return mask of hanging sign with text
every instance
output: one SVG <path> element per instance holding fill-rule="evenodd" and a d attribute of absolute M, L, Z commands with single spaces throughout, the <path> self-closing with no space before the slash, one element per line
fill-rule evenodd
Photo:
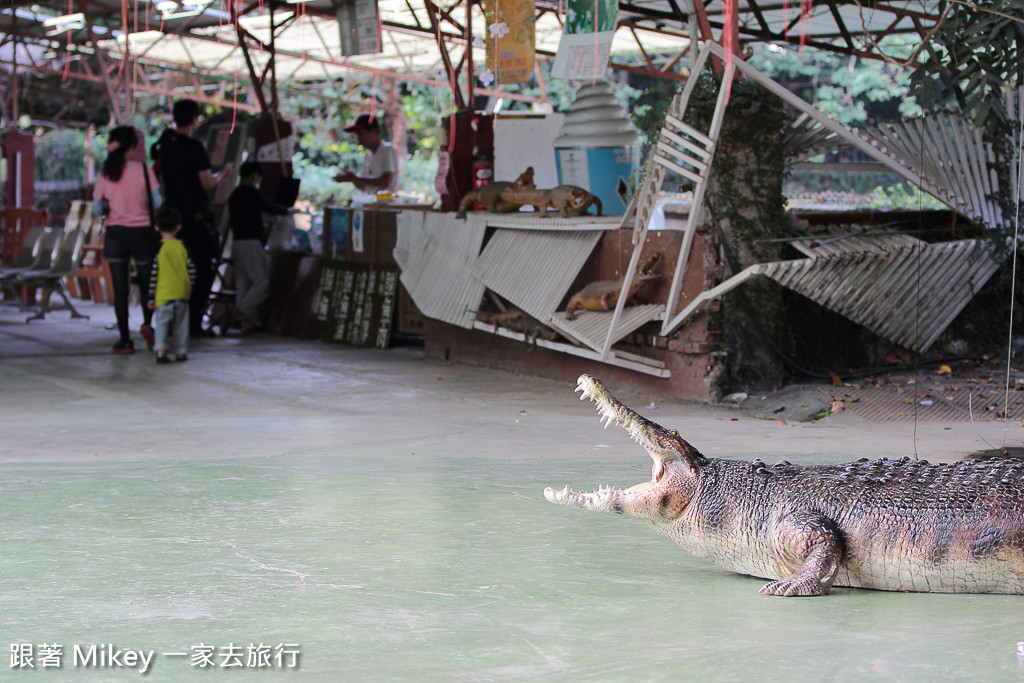
<path fill-rule="evenodd" d="M 617 20 L 618 7 L 617 0 L 569 0 L 563 32 L 552 67 L 552 77 L 575 80 L 604 79 L 608 63 Z"/>
<path fill-rule="evenodd" d="M 487 69 L 496 84 L 512 84 L 525 82 L 533 72 L 535 57 L 535 34 L 536 10 L 534 0 L 487 0 L 484 10 L 487 28 L 485 39 Z"/>

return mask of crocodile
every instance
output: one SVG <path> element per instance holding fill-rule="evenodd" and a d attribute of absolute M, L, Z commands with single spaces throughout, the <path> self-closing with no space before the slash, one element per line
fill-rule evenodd
<path fill-rule="evenodd" d="M 937 464 L 907 458 L 858 461 L 836 465 L 796 465 L 782 460 L 771 467 L 760 461 L 746 462 L 706 457 L 674 431 L 665 428 L 620 403 L 600 380 L 583 374 L 576 389 L 593 402 L 606 427 L 612 422 L 622 427 L 653 458 L 652 480 L 624 489 L 602 486 L 596 492 L 544 489 L 546 500 L 566 506 L 633 515 L 696 555 L 734 572 L 770 580 L 759 592 L 776 596 L 826 596 L 834 586 L 915 592 L 1024 594 L 1024 462 L 1007 458 Z"/>

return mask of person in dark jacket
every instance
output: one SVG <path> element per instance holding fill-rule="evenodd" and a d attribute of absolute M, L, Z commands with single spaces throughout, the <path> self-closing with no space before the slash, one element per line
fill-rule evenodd
<path fill-rule="evenodd" d="M 189 311 L 189 332 L 192 337 L 208 336 L 201 326 L 214 280 L 214 260 L 218 247 L 215 235 L 214 217 L 210 207 L 209 191 L 217 185 L 223 175 L 232 173 L 232 164 L 227 162 L 218 174 L 212 174 L 210 158 L 203 144 L 192 137 L 199 126 L 200 107 L 193 99 L 183 99 L 175 102 L 171 110 L 176 128 L 165 131 L 156 144 L 165 205 L 176 209 L 181 214 L 182 226 L 179 235 L 196 267 L 196 279 L 191 295 Z"/>
<path fill-rule="evenodd" d="M 228 204 L 230 226 L 232 233 L 232 259 L 234 264 L 236 304 L 241 320 L 242 333 L 249 333 L 260 330 L 260 308 L 267 298 L 269 291 L 269 260 L 265 250 L 266 234 L 262 213 L 285 215 L 295 210 L 268 201 L 258 189 L 263 173 L 262 165 L 257 161 L 246 161 L 240 167 L 239 184 L 231 193 Z"/>

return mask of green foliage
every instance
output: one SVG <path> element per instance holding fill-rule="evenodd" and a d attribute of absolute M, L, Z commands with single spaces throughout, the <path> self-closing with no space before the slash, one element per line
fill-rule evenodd
<path fill-rule="evenodd" d="M 866 201 L 856 200 L 852 201 L 852 209 L 877 209 L 938 210 L 944 210 L 948 208 L 944 203 L 906 182 L 884 187 L 876 186 Z"/>
<path fill-rule="evenodd" d="M 311 203 L 314 207 L 319 208 L 330 205 L 335 206 L 346 205 L 354 193 L 353 185 L 334 182 L 333 177 L 341 170 L 338 166 L 320 165 L 310 160 L 301 152 L 297 152 L 293 157 L 293 167 L 294 175 L 301 180 L 300 198 Z"/>
<path fill-rule="evenodd" d="M 911 93 L 911 70 L 889 62 L 859 58 L 808 48 L 797 50 L 776 46 L 757 45 L 749 63 L 774 79 L 783 78 L 798 86 L 799 95 L 839 122 L 852 127 L 862 126 L 872 119 L 920 116 L 924 111 Z M 886 52 L 896 58 L 908 56 L 916 43 L 905 37 L 883 40 L 882 47 Z"/>
<path fill-rule="evenodd" d="M 447 104 L 447 99 L 442 101 L 436 88 L 424 84 L 412 83 L 405 88 L 405 95 L 402 100 L 403 111 L 406 121 L 407 135 L 416 142 L 412 146 L 414 150 L 436 155 L 442 136 L 441 120 L 444 108 Z"/>
<path fill-rule="evenodd" d="M 405 159 L 402 170 L 402 190 L 407 193 L 430 197 L 437 197 L 438 193 L 434 186 L 434 181 L 437 174 L 438 162 L 436 154 L 414 153 Z"/>
<path fill-rule="evenodd" d="M 612 86 L 634 126 L 642 135 L 642 155 L 646 157 L 646 152 L 655 143 L 677 89 L 675 82 L 662 79 L 646 78 L 637 80 L 636 87 L 618 86 L 613 82 Z"/>
<path fill-rule="evenodd" d="M 920 65 L 912 74 L 912 83 L 919 88 L 922 99 L 934 108 L 953 100 L 966 115 L 990 128 L 1006 128 L 1011 118 L 1002 101 L 1003 92 L 1024 85 L 1024 21 L 1020 0 L 989 0 L 984 3 L 971 3 L 954 0 L 940 0 L 937 8 L 945 17 L 919 57 Z"/>
<path fill-rule="evenodd" d="M 35 138 L 35 177 L 37 181 L 81 181 L 85 178 L 86 139 L 83 131 L 75 129 L 56 129 Z M 101 161 L 103 157 L 97 157 L 97 162 Z"/>

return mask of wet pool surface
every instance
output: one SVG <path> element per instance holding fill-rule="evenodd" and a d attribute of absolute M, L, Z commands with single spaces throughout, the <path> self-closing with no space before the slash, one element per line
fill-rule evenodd
<path fill-rule="evenodd" d="M 47 333 L 0 324 L 0 576 L 0 624 L 8 642 L 0 680 L 129 680 L 140 667 L 75 663 L 76 646 L 85 657 L 93 645 L 153 653 L 145 680 L 178 680 L 473 681 L 1021 680 L 1024 676 L 1022 596 L 932 595 L 837 589 L 827 598 L 783 599 L 758 595 L 763 580 L 731 574 L 691 556 L 638 520 L 556 506 L 543 500 L 543 487 L 629 485 L 650 477 L 648 456 L 617 429 L 603 431 L 592 408 L 575 400 L 572 381 L 534 380 L 475 368 L 435 365 L 407 353 L 361 352 L 273 338 L 241 343 L 212 339 L 165 375 L 142 353 L 126 360 L 98 352 L 73 355 L 24 336 Z M 852 419 L 787 427 L 677 402 L 648 409 L 651 418 L 670 423 L 711 456 L 815 463 L 908 454 L 909 435 Z M 978 450 L 1001 435 L 961 424 L 920 426 L 919 445 L 925 454 Z M 44 665 L 44 645 L 61 645 L 60 669 Z M 627 397 L 635 405 L 647 405 L 651 397 Z M 34 669 L 23 665 L 31 644 Z"/>
<path fill-rule="evenodd" d="M 692 557 L 636 520 L 556 507 L 542 500 L 543 485 L 564 480 L 613 480 L 623 469 L 537 462 L 491 469 L 485 477 L 461 461 L 425 461 L 406 456 L 384 463 L 349 457 L 343 463 L 292 457 L 286 464 L 265 459 L 147 464 L 7 465 L 3 495 L 4 552 L 0 558 L 5 584 L 0 620 L 13 643 L 60 643 L 65 651 L 63 674 L 78 680 L 107 680 L 111 669 L 74 667 L 74 646 L 111 643 L 122 649 L 155 650 L 150 680 L 175 680 L 203 673 L 190 657 L 202 645 L 215 647 L 214 666 L 222 666 L 234 647 L 293 645 L 303 677 L 318 680 L 545 680 L 715 680 L 1015 679 L 1024 673 L 1015 646 L 1024 636 L 1019 597 L 898 594 L 838 588 L 825 599 L 779 599 L 758 595 L 762 580 L 732 575 Z"/>

